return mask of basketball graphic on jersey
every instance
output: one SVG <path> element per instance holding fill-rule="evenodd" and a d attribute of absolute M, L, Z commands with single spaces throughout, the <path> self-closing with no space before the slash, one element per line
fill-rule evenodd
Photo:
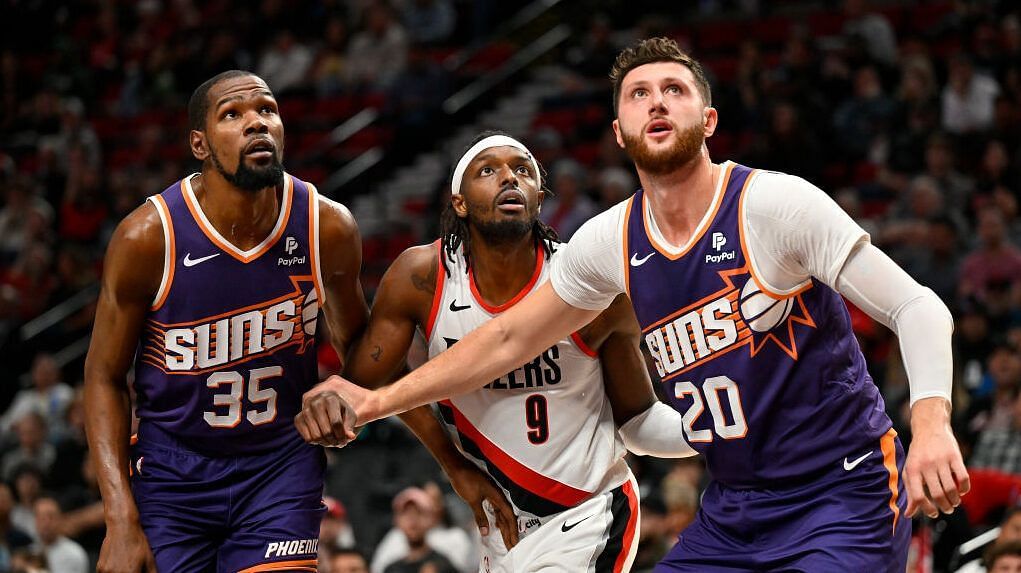
<path fill-rule="evenodd" d="M 742 317 L 751 329 L 756 332 L 767 332 L 784 322 L 789 315 L 794 303 L 794 297 L 779 299 L 773 297 L 761 291 L 755 281 L 750 278 L 742 289 L 739 301 L 739 310 Z"/>
<path fill-rule="evenodd" d="M 304 331 L 307 336 L 314 337 L 316 330 L 319 307 L 318 302 L 317 291 L 313 288 L 305 298 L 302 308 L 302 322 Z"/>

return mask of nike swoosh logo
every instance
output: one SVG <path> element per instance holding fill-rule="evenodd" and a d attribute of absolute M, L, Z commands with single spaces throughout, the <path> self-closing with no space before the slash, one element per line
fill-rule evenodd
<path fill-rule="evenodd" d="M 874 450 L 870 450 L 869 452 L 861 456 L 850 462 L 845 457 L 843 461 L 843 467 L 845 471 L 850 471 L 856 467 L 870 455 L 872 454 Z"/>
<path fill-rule="evenodd" d="M 575 524 L 568 525 L 566 521 L 562 524 L 562 532 L 567 532 L 586 520 L 593 516 L 591 515 L 586 517 L 574 523 Z"/>
<path fill-rule="evenodd" d="M 191 267 L 199 264 L 203 262 L 216 257 L 220 255 L 220 253 L 214 253 L 214 254 L 194 259 L 190 258 L 190 253 L 187 253 L 183 260 L 184 267 Z"/>
<path fill-rule="evenodd" d="M 645 263 L 648 259 L 652 257 L 655 253 L 650 253 L 644 257 L 639 259 L 635 252 L 630 260 L 631 266 L 636 267 L 640 266 Z"/>
<path fill-rule="evenodd" d="M 449 306 L 449 310 L 452 312 L 457 312 L 471 308 L 471 305 L 460 306 L 456 305 L 456 300 L 452 300 Z"/>

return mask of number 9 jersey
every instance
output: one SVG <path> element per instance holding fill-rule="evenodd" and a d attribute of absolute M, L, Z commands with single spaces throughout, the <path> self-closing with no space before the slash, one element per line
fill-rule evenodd
<path fill-rule="evenodd" d="M 300 408 L 302 395 L 318 380 L 315 347 L 316 321 L 324 295 L 319 267 L 317 192 L 313 186 L 285 174 L 278 219 L 266 240 L 244 252 L 219 234 L 202 211 L 188 177 L 149 199 L 158 211 L 164 231 L 165 249 L 163 279 L 145 321 L 136 361 L 134 389 L 137 395 L 137 414 L 143 425 L 151 425 L 198 452 L 213 456 L 232 456 L 264 453 L 302 442 L 292 423 Z"/>

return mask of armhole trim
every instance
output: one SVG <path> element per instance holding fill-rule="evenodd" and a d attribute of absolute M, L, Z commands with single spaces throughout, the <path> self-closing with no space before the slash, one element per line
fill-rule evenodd
<path fill-rule="evenodd" d="M 756 179 L 760 171 L 756 169 L 748 176 L 741 191 L 738 208 L 738 220 L 740 240 L 740 245 L 751 277 L 761 292 L 774 299 L 785 299 L 801 293 L 812 286 L 812 279 L 810 278 L 789 289 L 778 289 L 769 284 L 762 275 L 756 264 L 746 238 L 749 232 L 746 211 L 745 200 L 753 179 Z"/>
<path fill-rule="evenodd" d="M 445 282 L 446 274 L 443 268 L 442 263 L 443 252 L 442 241 L 438 240 L 435 243 L 437 247 L 437 275 L 433 299 L 427 323 L 423 327 L 427 348 L 431 341 L 431 337 L 435 324 L 437 320 L 443 298 L 443 289 Z"/>
<path fill-rule="evenodd" d="M 319 194 L 316 188 L 313 184 L 306 182 L 307 187 L 309 191 L 308 200 L 309 207 L 308 222 L 309 226 L 310 258 L 313 281 L 319 303 L 320 309 L 326 304 L 326 293 L 323 281 L 320 262 L 319 204 Z"/>
<path fill-rule="evenodd" d="M 174 231 L 169 211 L 165 201 L 160 195 L 155 195 L 148 198 L 156 209 L 162 224 L 164 239 L 164 265 L 160 285 L 152 304 L 150 310 L 155 311 L 160 309 L 166 301 L 173 282 L 176 263 L 176 248 Z"/>

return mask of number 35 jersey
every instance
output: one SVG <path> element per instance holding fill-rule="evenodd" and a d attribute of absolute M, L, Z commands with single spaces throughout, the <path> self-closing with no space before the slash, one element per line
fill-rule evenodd
<path fill-rule="evenodd" d="M 292 423 L 301 406 L 301 397 L 317 380 L 315 337 L 317 317 L 323 298 L 318 260 L 318 194 L 313 186 L 285 174 L 279 216 L 270 234 L 258 246 L 243 252 L 219 234 L 202 211 L 188 177 L 149 199 L 159 214 L 164 231 L 165 255 L 162 283 L 145 320 L 136 362 L 137 414 L 144 424 L 153 424 L 200 453 L 216 456 L 261 454 L 301 441 Z"/>
<path fill-rule="evenodd" d="M 572 508 L 593 495 L 622 484 L 629 475 L 623 458 L 625 451 L 614 426 L 611 408 L 605 394 L 599 358 L 576 333 L 545 350 L 541 355 L 473 392 L 439 402 L 440 415 L 463 453 L 500 485 L 517 509 L 540 518 Z M 547 280 L 548 266 L 543 248 L 537 249 L 536 267 L 528 284 L 508 302 L 497 307 L 484 301 L 461 251 L 445 261 L 450 275 L 445 274 L 442 258 L 447 255 L 439 248 L 441 260 L 429 323 L 424 326 L 430 359 L 441 353 L 475 329 L 514 305 Z"/>

